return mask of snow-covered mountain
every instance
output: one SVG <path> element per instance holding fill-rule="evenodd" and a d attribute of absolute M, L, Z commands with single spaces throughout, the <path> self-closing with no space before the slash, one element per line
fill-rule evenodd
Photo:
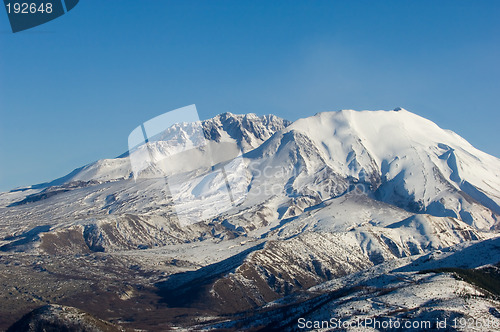
<path fill-rule="evenodd" d="M 13 273 L 0 276 L 5 284 L 17 287 L 11 275 L 40 266 L 46 266 L 36 274 L 37 282 L 54 286 L 61 299 L 54 303 L 77 307 L 108 320 L 112 317 L 123 317 L 126 306 L 141 323 L 133 326 L 151 329 L 157 317 L 153 312 L 130 308 L 127 301 L 159 301 L 147 293 L 156 292 L 166 306 L 157 305 L 156 310 L 169 317 L 185 317 L 169 323 L 188 327 L 197 324 L 204 328 L 232 328 L 274 321 L 287 309 L 317 318 L 329 314 L 339 304 L 326 295 L 347 279 L 358 285 L 355 294 L 360 289 L 373 287 L 377 276 L 388 274 L 385 287 L 404 292 L 399 276 L 421 280 L 426 285 L 449 284 L 469 290 L 444 278 L 416 278 L 417 270 L 394 270 L 452 250 L 466 252 L 470 257 L 472 249 L 497 240 L 500 226 L 500 160 L 476 149 L 460 136 L 408 111 L 399 108 L 392 111 L 353 111 L 325 112 L 291 123 L 275 116 L 235 115 L 228 113 L 198 123 L 180 123 L 166 129 L 118 158 L 94 162 L 52 182 L 0 193 L 0 257 Z M 75 277 L 89 272 L 89 280 L 106 280 L 94 296 L 106 299 L 105 310 L 97 311 L 87 304 L 73 301 Z M 483 264 L 497 264 L 500 258 L 495 250 Z M 48 295 L 41 289 L 32 296 L 37 301 L 47 301 Z M 366 292 L 375 301 L 380 301 L 381 294 Z M 180 213 L 189 215 L 190 223 L 182 223 Z M 248 321 L 238 313 L 253 310 Z M 92 297 L 90 289 L 84 286 L 84 297 Z M 70 257 L 77 257 L 81 263 L 72 266 Z M 130 284 L 124 285 L 120 278 L 128 275 Z M 471 261 L 461 268 L 478 268 Z M 144 167 L 135 167 L 148 156 Z M 388 314 L 392 311 L 384 309 L 376 312 Z M 184 316 L 170 310 L 179 308 Z M 194 319 L 194 310 L 203 317 Z"/>
<path fill-rule="evenodd" d="M 174 172 L 196 169 L 208 165 L 205 161 L 216 163 L 226 161 L 235 157 L 242 152 L 246 152 L 257 147 L 277 131 L 287 126 L 290 122 L 273 115 L 258 116 L 254 114 L 236 115 L 229 113 L 223 113 L 211 119 L 195 123 L 178 123 L 166 129 L 148 140 L 149 142 L 127 152 L 117 158 L 99 160 L 80 168 L 61 178 L 46 184 L 42 184 L 37 186 L 57 185 L 75 181 L 108 181 L 126 179 L 133 177 L 133 171 L 130 160 L 132 155 L 139 159 L 143 159 L 143 153 L 151 153 L 155 161 L 159 162 L 192 146 L 198 146 L 193 140 L 197 138 L 197 129 L 199 128 L 210 146 L 202 146 L 187 160 L 182 163 L 178 161 L 179 166 L 174 168 Z M 163 168 L 153 164 L 142 172 L 141 177 L 150 177 L 171 175 L 168 173 L 162 172 Z"/>
<path fill-rule="evenodd" d="M 320 113 L 312 117 L 299 120 L 276 134 L 260 147 L 248 154 L 266 166 L 295 165 L 294 176 L 286 179 L 289 190 L 296 195 L 313 196 L 318 201 L 344 193 L 352 183 L 364 184 L 378 199 L 415 212 L 459 218 L 471 225 L 484 230 L 493 228 L 498 224 L 500 211 L 500 160 L 476 149 L 465 140 L 451 131 L 442 129 L 430 121 L 402 109 L 391 111 L 362 112 L 348 111 Z"/>

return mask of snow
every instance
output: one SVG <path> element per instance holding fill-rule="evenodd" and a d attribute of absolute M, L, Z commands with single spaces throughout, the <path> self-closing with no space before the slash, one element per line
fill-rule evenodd
<path fill-rule="evenodd" d="M 224 114 L 202 122 L 179 123 L 165 130 L 155 129 L 147 145 L 139 145 L 120 158 L 99 160 L 50 183 L 0 194 L 0 248 L 37 254 L 43 252 L 42 242 L 50 237 L 63 238 L 70 232 L 81 235 L 83 250 L 74 243 L 65 247 L 65 240 L 55 246 L 57 250 L 73 252 L 98 248 L 164 275 L 210 267 L 218 279 L 209 288 L 212 297 L 224 296 L 217 285 L 229 284 L 248 293 L 259 305 L 266 305 L 263 286 L 279 298 L 285 286 L 310 292 L 329 292 L 354 285 L 362 289 L 325 305 L 307 317 L 317 319 L 332 316 L 347 318 L 394 314 L 398 309 L 421 318 L 430 317 L 432 309 L 483 317 L 489 300 L 481 298 L 467 304 L 459 294 L 477 294 L 477 289 L 448 275 L 418 274 L 419 270 L 445 266 L 463 266 L 471 268 L 499 262 L 497 230 L 500 210 L 500 160 L 476 149 L 458 135 L 403 109 L 393 111 L 355 111 L 325 112 L 293 123 L 271 116 Z M 281 297 L 270 308 L 294 299 Z M 324 283 L 328 273 L 336 279 Z M 248 250 L 244 258 L 234 258 Z M 439 300 L 435 305 L 428 302 L 435 298 Z M 271 283 L 269 275 L 277 277 Z"/>

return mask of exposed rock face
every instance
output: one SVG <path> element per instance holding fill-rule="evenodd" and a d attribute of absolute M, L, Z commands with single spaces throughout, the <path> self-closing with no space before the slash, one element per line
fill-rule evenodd
<path fill-rule="evenodd" d="M 56 305 L 47 305 L 34 310 L 23 317 L 9 328 L 6 332 L 95 332 L 115 332 L 124 331 L 126 330 L 108 322 L 98 319 L 87 313 L 78 309 L 71 307 Z"/>
<path fill-rule="evenodd" d="M 147 148 L 155 160 L 135 177 L 130 174 L 133 154 L 144 152 L 143 145 L 118 158 L 96 161 L 52 182 L 0 194 L 0 289 L 0 331 L 34 307 L 56 302 L 69 307 L 53 305 L 37 309 L 16 323 L 19 329 L 99 330 L 117 328 L 74 308 L 80 308 L 97 317 L 147 331 L 161 331 L 179 327 L 190 329 L 209 327 L 234 329 L 255 328 L 280 321 L 286 330 L 297 315 L 325 318 L 332 313 L 353 316 L 366 314 L 365 302 L 369 303 L 371 311 L 388 316 L 411 312 L 422 314 L 411 305 L 434 307 L 429 302 L 437 288 L 448 285 L 454 289 L 443 295 L 439 315 L 448 315 L 464 297 L 474 295 L 474 287 L 449 276 L 418 276 L 419 269 L 445 267 L 447 254 L 457 258 L 450 266 L 469 269 L 500 262 L 498 229 L 500 224 L 500 160 L 475 149 L 461 137 L 405 110 L 364 112 L 345 111 L 321 113 L 292 123 L 274 116 L 223 114 L 199 123 L 179 123 L 151 138 Z M 159 163 L 186 148 L 194 150 L 182 157 L 186 160 L 164 172 Z M 190 134 L 199 127 L 206 145 L 196 147 Z M 193 223 L 180 223 L 179 211 L 187 211 Z M 229 189 L 240 197 L 226 204 Z M 406 286 L 414 288 L 416 293 L 407 297 Z M 175 179 L 179 179 L 181 190 L 173 191 Z M 488 300 L 474 299 L 482 307 Z M 480 307 L 474 315 L 484 315 Z M 409 298 L 414 302 L 399 305 Z"/>

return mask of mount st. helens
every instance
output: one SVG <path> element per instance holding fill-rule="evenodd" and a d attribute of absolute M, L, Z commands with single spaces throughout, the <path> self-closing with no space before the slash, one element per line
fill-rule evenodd
<path fill-rule="evenodd" d="M 206 328 L 250 329 L 281 321 L 282 328 L 294 330 L 293 321 L 282 320 L 305 316 L 330 318 L 333 313 L 349 318 L 376 315 L 405 319 L 404 313 L 425 316 L 427 293 L 395 311 L 392 302 L 405 292 L 404 280 L 417 279 L 429 291 L 444 283 L 455 290 L 442 294 L 447 300 L 435 315 L 496 319 L 495 310 L 500 309 L 491 289 L 454 282 L 448 277 L 417 277 L 419 269 L 405 266 L 425 266 L 448 253 L 464 253 L 464 262 L 439 259 L 449 265 L 436 265 L 431 268 L 477 268 L 474 273 L 483 273 L 485 264 L 498 264 L 500 257 L 497 241 L 500 217 L 500 160 L 476 149 L 458 135 L 404 109 L 390 111 L 354 111 L 326 112 L 290 123 L 273 115 L 266 116 L 222 114 L 201 123 L 206 144 L 184 158 L 181 167 L 171 167 L 168 173 L 159 164 L 175 157 L 175 152 L 193 145 L 189 135 L 195 124 L 181 123 L 167 129 L 149 142 L 117 158 L 94 162 L 54 181 L 0 194 L 0 263 L 6 265 L 0 276 L 4 289 L 10 289 L 2 300 L 0 327 L 6 327 L 30 310 L 48 303 L 76 307 L 107 321 L 128 327 L 161 330 L 171 326 Z M 194 215 L 205 215 L 229 186 L 241 199 L 221 212 L 187 226 L 179 224 L 175 212 L 179 207 Z M 156 161 L 135 175 L 130 162 L 146 150 Z M 374 301 L 371 308 L 339 311 L 337 302 L 357 307 L 356 300 L 364 296 Z M 164 184 L 175 177 L 187 180 L 182 193 L 171 193 Z M 462 295 L 475 293 L 475 311 L 458 310 Z M 475 248 L 490 248 L 489 256 L 471 260 Z M 214 169 L 221 166 L 227 169 L 227 177 L 214 176 Z M 241 162 L 235 164 L 230 161 L 239 155 Z M 176 194 L 190 199 L 176 201 Z M 385 289 L 390 299 L 381 298 Z M 347 283 L 357 289 L 338 286 Z M 383 284 L 376 281 L 384 274 Z"/>

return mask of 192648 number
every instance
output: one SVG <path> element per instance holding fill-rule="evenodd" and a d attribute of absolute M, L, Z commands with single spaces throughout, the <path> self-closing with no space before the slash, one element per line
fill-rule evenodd
<path fill-rule="evenodd" d="M 40 3 L 42 4 L 38 5 L 35 3 L 12 3 L 14 4 L 8 3 L 6 4 L 7 10 L 8 13 L 21 14 L 26 14 L 45 13 L 50 14 L 53 10 L 52 3 L 48 2 L 46 3 Z"/>

